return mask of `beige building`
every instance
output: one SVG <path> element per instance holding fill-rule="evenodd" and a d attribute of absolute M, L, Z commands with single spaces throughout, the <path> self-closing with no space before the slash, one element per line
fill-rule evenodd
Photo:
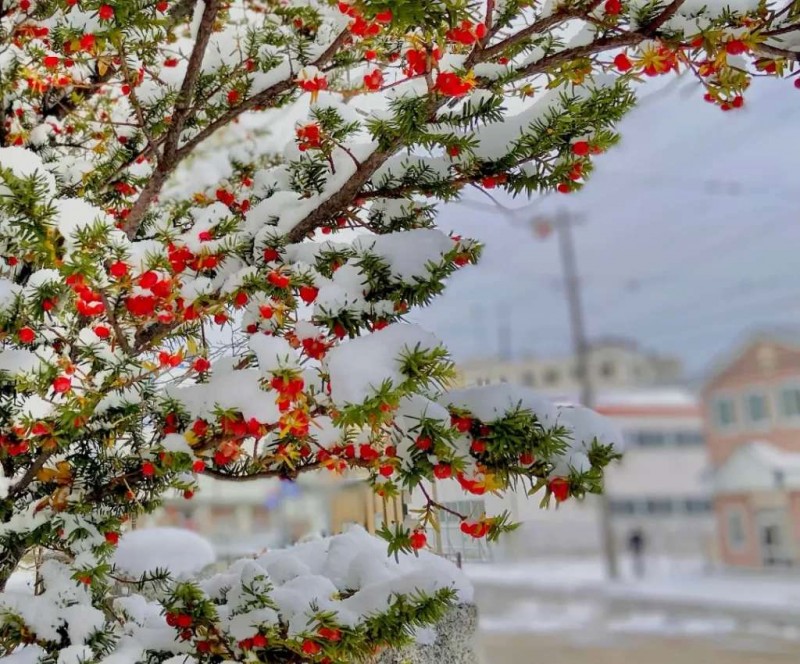
<path fill-rule="evenodd" d="M 310 534 L 333 534 L 341 532 L 348 524 L 357 523 L 372 533 L 385 522 L 393 522 L 403 518 L 403 496 L 386 500 L 377 496 L 363 480 L 357 477 L 343 477 L 322 471 L 301 476 L 296 483 L 262 479 L 249 482 L 227 482 L 200 475 L 199 489 L 190 500 L 175 496 L 166 499 L 163 508 L 140 521 L 140 525 L 174 526 L 192 530 L 208 538 L 221 558 L 235 558 L 268 548 L 284 546 Z"/>
<path fill-rule="evenodd" d="M 588 360 L 591 382 L 596 390 L 603 391 L 637 387 L 647 387 L 677 384 L 681 377 L 681 363 L 677 358 L 663 356 L 643 350 L 633 342 L 609 339 L 593 343 L 590 349 Z M 576 360 L 573 355 L 561 357 L 547 358 L 535 357 L 504 361 L 495 359 L 476 360 L 462 364 L 459 368 L 461 382 L 466 386 L 492 384 L 506 382 L 530 387 L 547 394 L 577 394 L 580 388 Z"/>

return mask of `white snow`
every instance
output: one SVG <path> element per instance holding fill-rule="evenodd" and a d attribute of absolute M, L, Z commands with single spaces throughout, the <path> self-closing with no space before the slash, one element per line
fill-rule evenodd
<path fill-rule="evenodd" d="M 157 569 L 166 569 L 174 576 L 180 578 L 198 573 L 216 561 L 214 549 L 206 539 L 191 531 L 174 528 L 154 528 L 137 529 L 124 534 L 120 539 L 112 561 L 121 571 L 135 577 Z"/>
<path fill-rule="evenodd" d="M 491 422 L 502 418 L 508 413 L 518 408 L 531 411 L 544 428 L 550 428 L 555 426 L 559 418 L 559 411 L 556 404 L 527 388 L 506 384 L 496 385 L 450 391 L 440 399 L 441 402 L 457 408 L 465 409 L 478 419 L 484 422 Z"/>
<path fill-rule="evenodd" d="M 400 370 L 402 354 L 415 348 L 430 349 L 437 347 L 439 343 L 435 336 L 414 325 L 404 324 L 393 324 L 377 332 L 343 343 L 329 351 L 325 362 L 330 375 L 332 400 L 339 406 L 362 403 L 371 396 L 385 381 L 389 381 L 396 389 L 405 379 Z"/>
<path fill-rule="evenodd" d="M 44 181 L 48 192 L 51 196 L 55 194 L 56 189 L 55 178 L 44 166 L 40 157 L 33 152 L 21 147 L 12 146 L 0 148 L 0 167 L 10 170 L 17 178 L 25 178 L 35 175 Z M 10 192 L 6 185 L 0 183 L 0 196 L 7 196 Z"/>

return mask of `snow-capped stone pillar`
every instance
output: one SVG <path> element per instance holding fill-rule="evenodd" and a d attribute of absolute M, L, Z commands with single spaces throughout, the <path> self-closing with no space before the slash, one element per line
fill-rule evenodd
<path fill-rule="evenodd" d="M 475 636 L 477 631 L 478 619 L 477 607 L 472 604 L 461 604 L 451 610 L 435 628 L 435 640 L 432 633 L 430 643 L 421 643 L 398 650 L 386 651 L 377 658 L 376 664 L 478 664 Z"/>

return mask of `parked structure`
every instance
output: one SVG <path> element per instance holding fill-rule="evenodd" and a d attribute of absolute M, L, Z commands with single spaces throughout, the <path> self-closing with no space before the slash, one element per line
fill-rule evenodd
<path fill-rule="evenodd" d="M 723 563 L 736 566 L 755 567 L 800 565 L 800 331 L 794 332 L 769 332 L 755 335 L 719 364 L 703 390 L 704 413 L 709 456 L 714 469 L 713 477 L 714 499 L 719 557 Z"/>

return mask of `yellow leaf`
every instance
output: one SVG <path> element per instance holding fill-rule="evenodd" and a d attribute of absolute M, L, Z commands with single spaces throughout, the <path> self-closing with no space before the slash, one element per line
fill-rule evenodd
<path fill-rule="evenodd" d="M 198 345 L 194 338 L 189 338 L 187 341 L 187 346 L 188 354 L 192 356 L 198 354 Z"/>
<path fill-rule="evenodd" d="M 199 441 L 198 437 L 193 431 L 189 430 L 184 433 L 184 437 L 188 444 L 192 446 L 196 445 Z"/>

